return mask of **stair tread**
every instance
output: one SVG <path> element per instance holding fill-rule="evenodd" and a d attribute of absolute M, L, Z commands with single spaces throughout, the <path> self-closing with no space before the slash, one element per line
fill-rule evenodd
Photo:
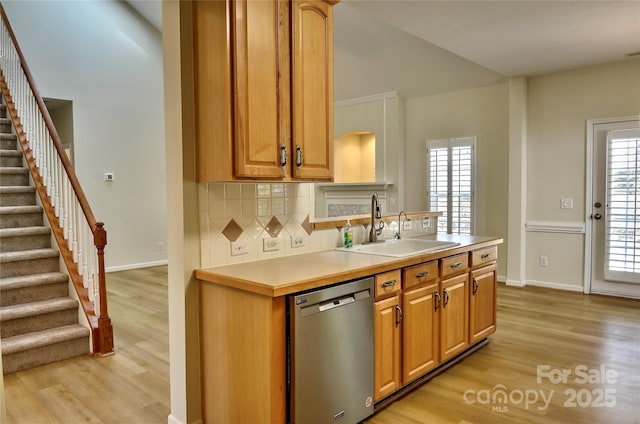
<path fill-rule="evenodd" d="M 43 226 L 31 226 L 29 227 L 6 228 L 0 229 L 0 238 L 5 237 L 25 236 L 34 235 L 45 235 L 50 233 L 50 228 Z"/>
<path fill-rule="evenodd" d="M 15 134 L 11 133 L 0 133 L 0 139 L 11 140 L 16 140 L 17 138 Z"/>
<path fill-rule="evenodd" d="M 70 309 L 77 309 L 79 303 L 75 299 L 68 297 L 63 297 L 20 304 L 0 307 L 0 322 L 39 315 L 59 311 Z"/>
<path fill-rule="evenodd" d="M 22 152 L 16 149 L 10 149 L 12 150 L 6 149 L 0 149 L 0 156 L 15 156 L 17 157 L 22 156 Z"/>
<path fill-rule="evenodd" d="M 0 174 L 27 174 L 29 173 L 29 169 L 25 167 L 6 167 L 2 166 L 4 167 L 0 167 Z"/>
<path fill-rule="evenodd" d="M 5 263 L 10 262 L 27 260 L 48 258 L 57 257 L 59 254 L 57 250 L 50 248 L 44 248 L 40 249 L 35 249 L 22 251 L 10 252 L 0 252 L 0 263 Z"/>
<path fill-rule="evenodd" d="M 59 283 L 68 281 L 68 275 L 61 272 L 51 272 L 45 273 L 34 274 L 12 277 L 0 278 L 0 290 L 7 290 L 39 285 Z"/>
<path fill-rule="evenodd" d="M 22 335 L 3 338 L 1 346 L 2 355 L 7 355 L 26 350 L 49 345 L 88 336 L 90 330 L 79 324 L 73 324 L 54 328 L 30 333 Z"/>
<path fill-rule="evenodd" d="M 42 207 L 38 205 L 19 205 L 17 206 L 0 206 L 0 215 L 3 214 L 28 213 L 42 213 Z"/>
<path fill-rule="evenodd" d="M 35 192 L 35 187 L 31 186 L 0 186 L 0 193 L 22 193 Z"/>

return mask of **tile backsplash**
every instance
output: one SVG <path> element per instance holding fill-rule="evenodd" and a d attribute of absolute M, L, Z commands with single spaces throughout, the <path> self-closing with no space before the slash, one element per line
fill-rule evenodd
<path fill-rule="evenodd" d="M 316 230 L 310 222 L 310 211 L 314 210 L 313 183 L 201 183 L 199 187 L 199 206 L 201 257 L 201 266 L 206 267 L 245 262 L 330 249 L 340 246 L 342 241 L 340 229 L 334 228 Z M 354 243 L 362 243 L 366 239 L 367 231 L 363 225 L 353 225 Z M 392 221 L 386 225 L 380 238 L 392 238 L 398 228 L 398 222 Z M 402 232 L 408 236 L 424 233 L 422 226 L 415 225 L 411 230 Z M 435 218 L 433 218 L 426 232 L 435 232 Z M 239 254 L 232 256 L 232 250 Z"/>
<path fill-rule="evenodd" d="M 236 263 L 329 249 L 339 246 L 341 233 L 336 229 L 314 230 L 309 221 L 309 213 L 313 206 L 310 191 L 312 184 L 306 183 L 210 183 L 199 185 L 201 261 L 203 267 Z M 239 249 L 243 254 L 232 256 L 233 248 Z M 269 247 L 265 249 L 265 238 Z"/>

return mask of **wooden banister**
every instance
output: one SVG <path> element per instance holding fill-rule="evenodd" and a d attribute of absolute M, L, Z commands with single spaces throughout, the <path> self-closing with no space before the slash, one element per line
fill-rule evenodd
<path fill-rule="evenodd" d="M 2 21 L 15 50 L 23 75 L 37 105 L 38 110 L 46 128 L 51 143 L 63 170 L 74 197 L 93 236 L 93 244 L 96 250 L 97 264 L 98 308 L 94 303 L 88 290 L 85 286 L 85 275 L 76 262 L 76 256 L 67 243 L 61 220 L 57 217 L 52 197 L 48 194 L 47 187 L 33 152 L 32 144 L 27 131 L 23 126 L 19 110 L 10 91 L 9 77 L 4 69 L 0 69 L 0 84 L 9 114 L 36 188 L 68 272 L 92 331 L 92 352 L 97 355 L 108 355 L 113 353 L 113 329 L 108 315 L 106 283 L 104 259 L 104 250 L 107 243 L 106 231 L 102 222 L 97 222 L 59 137 L 50 115 L 40 94 L 3 8 L 0 3 L 0 10 Z"/>

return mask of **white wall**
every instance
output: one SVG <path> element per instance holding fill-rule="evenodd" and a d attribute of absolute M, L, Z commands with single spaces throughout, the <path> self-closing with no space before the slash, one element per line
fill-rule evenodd
<path fill-rule="evenodd" d="M 405 182 L 405 203 L 407 210 L 426 210 L 426 140 L 477 135 L 476 154 L 477 163 L 476 178 L 476 235 L 482 235 L 503 237 L 506 241 L 507 231 L 509 110 L 508 102 L 509 84 L 499 84 L 485 87 L 405 100 L 406 127 Z M 507 251 L 506 244 L 499 246 L 499 275 L 506 275 Z"/>
<path fill-rule="evenodd" d="M 166 213 L 162 54 L 162 42 L 160 33 L 136 15 L 122 2 L 85 2 L 13 1 L 2 3 L 42 96 L 73 101 L 74 160 L 76 172 L 97 219 L 104 222 L 108 233 L 108 243 L 105 254 L 107 270 L 153 264 L 166 261 L 166 250 L 157 251 L 157 243 L 166 244 Z M 104 171 L 115 173 L 115 181 L 109 184 L 103 181 Z"/>
<path fill-rule="evenodd" d="M 527 185 L 527 222 L 576 223 L 585 223 L 586 121 L 590 119 L 635 115 L 640 114 L 640 58 L 620 62 L 529 78 L 528 82 Z M 583 286 L 584 253 L 584 234 L 553 234 L 528 232 L 526 247 L 527 280 L 569 288 L 579 289 Z M 560 198 L 574 198 L 574 209 L 560 209 Z M 541 254 L 549 258 L 547 267 L 540 267 L 537 260 Z"/>

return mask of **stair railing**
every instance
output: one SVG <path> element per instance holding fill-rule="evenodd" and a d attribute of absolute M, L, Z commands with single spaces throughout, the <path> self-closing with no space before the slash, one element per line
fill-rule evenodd
<path fill-rule="evenodd" d="M 60 251 L 91 329 L 92 337 L 92 353 L 99 355 L 113 354 L 113 330 L 108 313 L 104 259 L 104 249 L 107 243 L 106 231 L 102 222 L 97 222 L 60 140 L 44 102 L 37 89 L 4 10 L 0 3 L 0 11 L 2 15 L 2 27 L 0 31 L 0 86 L 21 147 Z"/>

